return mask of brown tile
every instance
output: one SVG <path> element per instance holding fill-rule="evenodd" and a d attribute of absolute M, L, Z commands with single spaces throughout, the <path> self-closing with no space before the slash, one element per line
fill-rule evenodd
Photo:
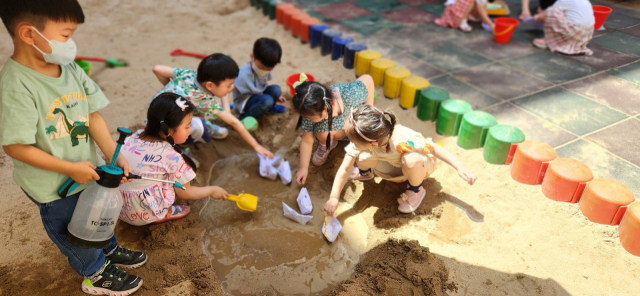
<path fill-rule="evenodd" d="M 587 139 L 601 146 L 616 155 L 640 167 L 640 153 L 638 153 L 638 140 L 640 140 L 640 121 L 636 118 L 632 118 L 588 136 Z"/>
<path fill-rule="evenodd" d="M 610 107 L 621 111 L 630 115 L 640 114 L 640 86 L 621 78 L 605 73 L 602 73 L 562 85 L 565 88 L 578 93 L 595 100 Z"/>

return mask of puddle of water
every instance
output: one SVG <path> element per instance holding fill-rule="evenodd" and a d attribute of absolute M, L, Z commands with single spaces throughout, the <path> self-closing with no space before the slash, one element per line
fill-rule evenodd
<path fill-rule="evenodd" d="M 260 177 L 258 171 L 258 158 L 254 155 L 235 155 L 219 161 L 214 166 L 209 183 L 225 188 L 229 193 L 239 193 L 245 191 L 259 197 L 257 210 L 252 213 L 239 210 L 232 201 L 209 200 L 200 214 L 207 226 L 207 232 L 205 236 L 205 248 L 220 279 L 226 292 L 233 295 L 251 295 L 255 292 L 270 287 L 285 295 L 304 295 L 325 293 L 334 288 L 336 284 L 348 278 L 356 264 L 360 254 L 365 251 L 368 228 L 362 217 L 344 204 L 340 205 L 337 216 L 344 228 L 335 243 L 329 243 L 324 237 L 321 232 L 324 215 L 322 208 L 329 194 L 318 186 L 307 184 L 314 207 L 311 220 L 304 226 L 283 216 L 282 201 L 299 211 L 296 201 L 300 188 L 297 184 L 283 185 L 279 180 L 273 181 Z M 309 180 L 322 180 L 320 175 L 310 176 Z"/>

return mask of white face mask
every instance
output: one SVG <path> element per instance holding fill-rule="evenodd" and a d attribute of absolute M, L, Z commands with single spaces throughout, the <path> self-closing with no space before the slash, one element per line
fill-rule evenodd
<path fill-rule="evenodd" d="M 61 65 L 65 65 L 70 63 L 74 61 L 77 52 L 77 48 L 75 42 L 70 38 L 65 42 L 61 42 L 54 40 L 50 40 L 40 33 L 36 28 L 32 27 L 41 37 L 48 41 L 52 51 L 51 53 L 46 53 L 41 50 L 34 44 L 33 45 L 37 50 L 43 54 L 44 59 L 46 62 Z"/>
<path fill-rule="evenodd" d="M 260 78 L 261 78 L 270 73 L 270 71 L 266 71 L 258 68 L 255 63 L 256 62 L 252 62 L 252 68 L 255 74 Z"/>

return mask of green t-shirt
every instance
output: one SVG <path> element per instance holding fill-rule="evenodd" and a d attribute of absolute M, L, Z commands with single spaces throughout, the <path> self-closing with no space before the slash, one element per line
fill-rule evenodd
<path fill-rule="evenodd" d="M 89 161 L 95 165 L 103 164 L 102 159 L 97 155 L 94 141 L 89 136 L 89 115 L 110 103 L 97 84 L 90 79 L 79 66 L 73 63 L 61 67 L 61 76 L 57 78 L 44 75 L 20 64 L 10 58 L 0 72 L 0 145 L 22 144 L 31 145 L 58 158 L 73 162 Z M 51 202 L 58 199 L 57 190 L 69 177 L 55 172 L 34 167 L 14 159 L 14 180 L 21 187 L 35 200 L 41 203 Z M 87 187 L 90 183 L 78 187 L 74 193 Z"/>

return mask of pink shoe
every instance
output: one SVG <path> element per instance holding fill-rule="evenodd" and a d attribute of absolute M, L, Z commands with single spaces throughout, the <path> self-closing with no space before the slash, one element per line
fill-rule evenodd
<path fill-rule="evenodd" d="M 320 166 L 324 164 L 327 159 L 330 152 L 332 150 L 337 146 L 338 142 L 339 141 L 331 141 L 331 145 L 330 149 L 327 149 L 326 145 L 322 144 L 318 144 L 317 149 L 312 157 L 312 163 L 317 166 Z"/>
<path fill-rule="evenodd" d="M 354 166 L 348 177 L 348 181 L 353 181 L 357 180 L 364 181 L 370 180 L 374 178 L 374 174 L 372 169 L 371 172 L 370 172 L 364 175 L 360 174 L 360 171 L 358 167 Z"/>
<path fill-rule="evenodd" d="M 397 199 L 399 204 L 398 210 L 403 213 L 411 213 L 415 211 L 424 199 L 426 192 L 424 188 L 420 186 L 420 191 L 417 193 L 413 191 L 407 190 L 405 193 L 401 194 L 401 197 Z"/>
<path fill-rule="evenodd" d="M 541 49 L 547 49 L 548 47 L 546 40 L 543 38 L 538 38 L 533 40 L 533 45 L 538 48 Z"/>

